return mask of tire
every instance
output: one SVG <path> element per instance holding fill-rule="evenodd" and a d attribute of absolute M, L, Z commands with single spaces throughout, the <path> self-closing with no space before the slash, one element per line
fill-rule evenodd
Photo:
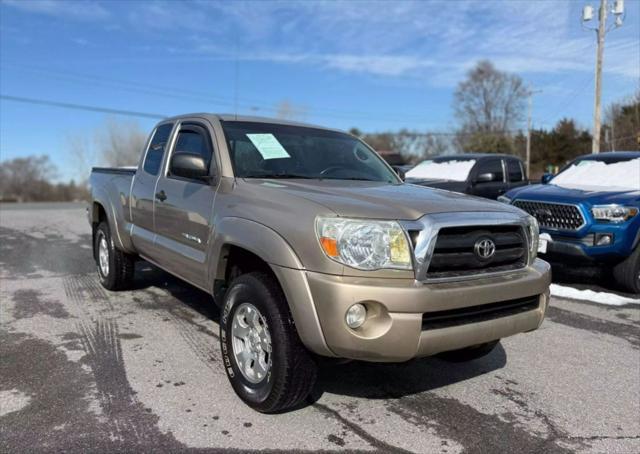
<path fill-rule="evenodd" d="M 117 249 L 114 244 L 108 223 L 104 221 L 97 226 L 94 238 L 94 253 L 99 279 L 102 286 L 109 290 L 122 290 L 130 287 L 133 280 L 135 260 L 133 256 Z M 106 267 L 104 260 L 106 260 Z M 104 244 L 101 244 L 104 240 Z"/>
<path fill-rule="evenodd" d="M 499 343 L 501 341 L 498 340 L 474 346 L 452 351 L 440 353 L 437 357 L 449 362 L 459 363 L 474 360 L 485 356 L 491 353 Z"/>
<path fill-rule="evenodd" d="M 640 294 L 640 244 L 630 256 L 613 268 L 613 275 L 616 282 L 619 285 L 625 290 L 632 293 Z"/>
<path fill-rule="evenodd" d="M 275 413 L 298 406 L 306 399 L 315 384 L 317 373 L 317 365 L 300 340 L 290 314 L 288 304 L 280 287 L 273 277 L 263 272 L 252 272 L 233 279 L 224 299 L 220 323 L 220 340 L 225 370 L 232 386 L 238 396 L 249 406 L 262 413 Z M 243 339 L 246 327 L 258 326 L 252 333 L 259 336 L 250 340 L 251 333 Z M 264 338 L 269 338 L 268 348 L 256 347 L 265 345 Z M 243 360 L 254 367 L 245 367 L 241 370 Z M 259 322 L 251 324 L 250 318 Z"/>

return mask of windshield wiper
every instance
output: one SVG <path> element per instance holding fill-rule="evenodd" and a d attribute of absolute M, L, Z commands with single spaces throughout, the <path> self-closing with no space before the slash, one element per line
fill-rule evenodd
<path fill-rule="evenodd" d="M 315 177 L 306 175 L 289 173 L 283 173 L 275 174 L 266 173 L 262 174 L 249 174 L 242 177 L 245 178 L 249 178 L 270 179 L 318 179 Z"/>
<path fill-rule="evenodd" d="M 360 181 L 369 181 L 376 182 L 381 181 L 367 178 L 357 177 L 323 177 L 323 179 L 335 180 L 339 180 Z"/>

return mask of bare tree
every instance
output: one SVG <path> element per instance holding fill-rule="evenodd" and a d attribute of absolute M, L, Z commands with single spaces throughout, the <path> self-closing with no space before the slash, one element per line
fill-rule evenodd
<path fill-rule="evenodd" d="M 31 156 L 23 158 L 16 158 L 0 163 L 0 199 L 9 199 L 29 201 L 32 200 L 43 200 L 43 196 L 48 196 L 49 181 L 57 176 L 57 172 L 55 167 L 50 161 L 48 156 L 43 155 L 41 156 Z"/>
<path fill-rule="evenodd" d="M 460 126 L 458 140 L 463 149 L 468 149 L 470 144 L 500 145 L 501 149 L 508 141 L 504 140 L 523 118 L 526 98 L 528 92 L 521 78 L 517 75 L 497 70 L 490 61 L 482 60 L 468 73 L 467 78 L 459 83 L 454 95 L 453 107 Z M 488 149 L 487 151 L 499 151 Z"/>
<path fill-rule="evenodd" d="M 97 164 L 99 160 L 94 141 L 87 137 L 82 135 L 72 135 L 67 137 L 67 146 L 72 160 L 75 173 L 81 185 L 87 185 L 91 167 Z"/>
<path fill-rule="evenodd" d="M 285 99 L 277 104 L 276 109 L 276 117 L 280 119 L 287 120 L 303 120 L 307 117 L 308 109 L 304 106 L 295 104 Z"/>
<path fill-rule="evenodd" d="M 98 165 L 121 166 L 136 165 L 139 159 L 147 138 L 146 133 L 141 130 L 138 123 L 111 118 L 91 135 L 78 133 L 67 137 L 67 146 L 70 154 L 73 158 L 74 167 L 78 176 L 77 180 L 82 184 L 86 184 L 92 166 Z"/>
<path fill-rule="evenodd" d="M 95 140 L 98 151 L 102 159 L 107 165 L 114 166 L 129 166 L 137 164 L 146 141 L 147 135 L 140 128 L 138 123 L 121 121 L 112 118 L 108 120 L 104 129 L 96 133 Z"/>
<path fill-rule="evenodd" d="M 605 122 L 602 133 L 603 134 L 602 141 L 607 144 L 606 151 L 631 151 L 640 149 L 640 90 L 633 95 L 624 99 L 619 102 L 615 102 L 609 105 L 605 112 Z"/>

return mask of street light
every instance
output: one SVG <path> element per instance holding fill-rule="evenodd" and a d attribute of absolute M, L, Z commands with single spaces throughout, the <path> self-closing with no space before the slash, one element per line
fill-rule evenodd
<path fill-rule="evenodd" d="M 588 27 L 585 24 L 593 19 L 594 8 L 590 5 L 586 5 L 583 9 L 582 14 L 582 23 L 584 28 L 595 31 L 597 35 L 596 64 L 595 75 L 594 123 L 593 128 L 592 151 L 595 154 L 600 152 L 601 110 L 602 70 L 602 66 L 605 36 L 610 30 L 622 26 L 624 18 L 624 0 L 615 0 L 610 13 L 615 17 L 614 23 L 607 27 L 607 0 L 600 0 L 600 5 L 598 15 L 598 27 Z"/>

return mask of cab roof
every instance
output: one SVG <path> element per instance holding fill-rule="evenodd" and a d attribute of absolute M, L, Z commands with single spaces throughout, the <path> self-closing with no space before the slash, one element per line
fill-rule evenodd
<path fill-rule="evenodd" d="M 192 113 L 175 116 L 164 119 L 163 122 L 168 121 L 177 120 L 185 118 L 192 118 L 197 117 L 226 122 L 236 121 L 241 122 L 246 122 L 265 123 L 285 125 L 303 127 L 326 130 L 344 133 L 346 132 L 338 129 L 326 127 L 314 124 L 292 121 L 267 117 L 230 114 L 218 113 L 204 113 Z"/>

